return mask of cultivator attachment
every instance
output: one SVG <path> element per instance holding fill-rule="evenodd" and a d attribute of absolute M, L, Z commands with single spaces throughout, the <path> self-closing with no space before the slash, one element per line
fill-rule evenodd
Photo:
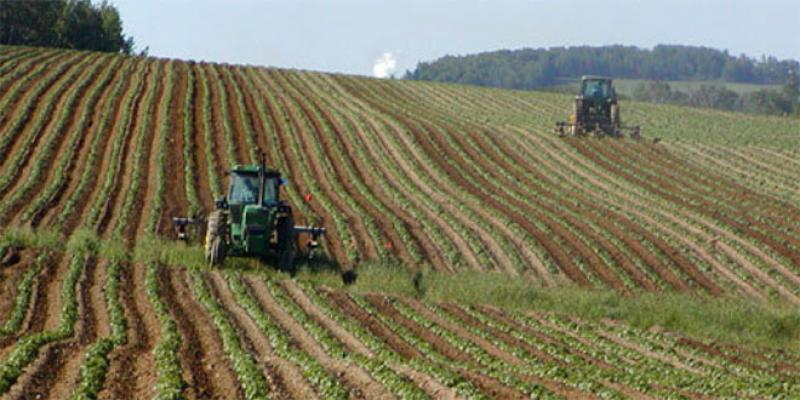
<path fill-rule="evenodd" d="M 175 231 L 178 239 L 187 242 L 189 241 L 189 235 L 186 229 L 192 226 L 198 225 L 202 226 L 205 220 L 201 218 L 173 217 L 172 220 Z"/>
<path fill-rule="evenodd" d="M 326 229 L 322 227 L 310 226 L 294 226 L 295 235 L 302 233 L 309 234 L 310 238 L 306 245 L 306 246 L 310 251 L 319 247 L 319 241 L 320 237 L 326 233 Z"/>
<path fill-rule="evenodd" d="M 566 122 L 560 121 L 556 123 L 555 132 L 559 137 L 572 136 L 587 136 L 589 135 L 597 137 L 605 136 L 616 137 L 629 137 L 633 139 L 641 139 L 640 126 L 609 126 L 598 123 L 589 126 L 572 122 Z"/>

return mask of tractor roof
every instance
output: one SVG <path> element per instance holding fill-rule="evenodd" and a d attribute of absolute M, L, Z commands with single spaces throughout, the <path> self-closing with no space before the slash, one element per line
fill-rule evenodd
<path fill-rule="evenodd" d="M 583 81 L 592 80 L 605 80 L 610 81 L 613 79 L 612 78 L 607 76 L 589 75 L 585 75 L 581 77 L 582 82 Z"/>
<path fill-rule="evenodd" d="M 232 169 L 232 172 L 245 173 L 258 173 L 261 166 L 257 164 L 249 164 L 245 165 L 241 164 L 235 164 Z M 274 170 L 267 168 L 264 173 L 268 176 L 280 176 L 280 171 Z"/>

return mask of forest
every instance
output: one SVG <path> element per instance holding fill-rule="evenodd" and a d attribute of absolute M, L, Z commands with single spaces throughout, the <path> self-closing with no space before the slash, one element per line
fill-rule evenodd
<path fill-rule="evenodd" d="M 0 44 L 62 48 L 131 54 L 134 49 L 134 38 L 124 35 L 120 14 L 114 6 L 105 1 L 95 5 L 89 0 L 42 0 L 38 1 L 18 0 L 2 0 L 0 4 Z"/>
<path fill-rule="evenodd" d="M 431 62 L 420 62 L 415 70 L 406 72 L 407 79 L 451 82 L 519 89 L 530 89 L 560 83 L 562 78 L 569 78 L 587 74 L 609 75 L 619 78 L 661 80 L 718 80 L 731 82 L 767 84 L 784 84 L 790 74 L 797 74 L 800 64 L 795 60 L 779 60 L 772 56 L 755 59 L 745 55 L 733 56 L 726 51 L 705 47 L 674 45 L 657 45 L 652 50 L 631 46 L 614 45 L 598 47 L 584 46 L 510 50 L 502 50 L 462 56 L 446 56 Z"/>

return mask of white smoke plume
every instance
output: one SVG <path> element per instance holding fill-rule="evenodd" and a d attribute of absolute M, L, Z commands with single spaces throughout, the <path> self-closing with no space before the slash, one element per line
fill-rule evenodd
<path fill-rule="evenodd" d="M 373 67 L 373 73 L 374 77 L 379 78 L 387 78 L 391 76 L 395 71 L 397 66 L 397 61 L 395 55 L 391 52 L 384 52 L 379 58 L 375 60 Z"/>

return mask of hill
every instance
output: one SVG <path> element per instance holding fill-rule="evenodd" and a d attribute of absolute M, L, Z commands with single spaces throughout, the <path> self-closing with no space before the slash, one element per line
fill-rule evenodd
<path fill-rule="evenodd" d="M 605 298 L 606 307 L 644 292 L 670 295 L 689 292 L 699 310 L 714 297 L 741 297 L 745 309 L 732 326 L 759 326 L 796 343 L 797 313 L 760 311 L 759 304 L 800 302 L 800 239 L 796 154 L 800 121 L 640 103 L 624 103 L 622 118 L 642 126 L 646 141 L 559 138 L 552 134 L 553 125 L 569 110 L 570 96 L 247 67 L 0 45 L 0 253 L 3 293 L 0 297 L 0 392 L 11 398 L 120 397 L 199 398 L 345 398 L 626 397 L 655 398 L 675 396 L 767 397 L 800 394 L 796 348 L 777 350 L 715 341 L 661 328 L 492 306 L 472 301 L 425 297 L 436 291 L 458 295 L 446 282 L 478 273 L 478 285 L 506 279 L 493 295 L 497 298 L 517 293 L 516 301 L 530 301 L 554 288 L 596 289 L 627 296 Z M 256 160 L 262 153 L 291 180 L 285 194 L 295 206 L 297 222 L 321 220 L 329 230 L 324 249 L 335 262 L 364 271 L 357 285 L 389 280 L 391 273 L 408 274 L 409 294 L 376 293 L 382 286 L 348 290 L 316 285 L 327 276 L 309 267 L 291 280 L 259 264 L 235 259 L 219 270 L 205 269 L 198 249 L 173 243 L 170 217 L 208 212 L 227 184 L 227 167 Z M 682 318 L 674 306 L 664 318 L 667 322 Z M 716 315 L 725 319 L 727 299 Z M 508 281 L 524 288 L 509 293 Z"/>

